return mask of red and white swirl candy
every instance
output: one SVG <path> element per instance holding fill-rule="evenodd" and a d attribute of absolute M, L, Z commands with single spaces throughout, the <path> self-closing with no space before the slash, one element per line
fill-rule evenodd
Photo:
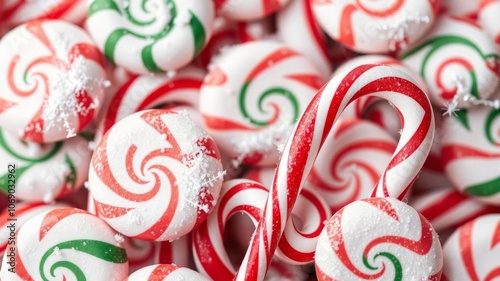
<path fill-rule="evenodd" d="M 214 0 L 215 5 L 217 11 L 219 15 L 230 20 L 237 21 L 248 21 L 263 18 L 271 14 L 286 5 L 290 1 L 288 0 L 219 0 Z"/>
<path fill-rule="evenodd" d="M 449 187 L 444 189 L 434 191 L 430 191 L 412 197 L 409 204 L 416 209 L 420 213 L 431 223 L 433 228 L 439 233 L 439 232 L 451 229 L 460 226 L 473 219 L 485 214 L 500 212 L 500 208 L 484 204 L 467 196 L 462 194 L 453 188 Z"/>
<path fill-rule="evenodd" d="M 20 281 L 49 280 L 69 280 L 121 281 L 127 277 L 128 271 L 128 264 L 126 252 L 115 239 L 116 232 L 112 229 L 101 219 L 85 211 L 74 208 L 59 208 L 39 214 L 22 225 L 16 233 L 15 258 L 15 274 L 8 270 L 9 266 L 5 262 L 10 259 L 6 253 L 0 274 L 2 280 Z"/>
<path fill-rule="evenodd" d="M 99 217 L 103 218 L 112 227 L 124 235 L 145 240 L 163 241 L 176 239 L 186 234 L 207 217 L 217 200 L 224 175 L 217 146 L 207 133 L 186 116 L 171 111 L 159 110 L 149 110 L 135 113 L 116 123 L 103 137 L 93 155 L 89 175 L 89 182 L 91 195 L 95 202 Z"/>
<path fill-rule="evenodd" d="M 176 240 L 171 242 L 167 241 L 158 242 L 142 240 L 119 235 L 116 236 L 117 240 L 122 241 L 120 244 L 125 250 L 128 258 L 129 266 L 129 272 L 132 273 L 146 266 L 159 263 L 172 263 L 181 266 L 189 266 L 192 258 L 191 249 L 191 235 L 189 234 L 183 236 Z M 89 212 L 95 215 L 98 211 L 91 196 L 89 196 L 88 205 L 87 207 Z"/>
<path fill-rule="evenodd" d="M 467 105 L 466 100 L 475 99 L 487 99 L 493 94 L 500 81 L 500 55 L 494 41 L 473 21 L 451 16 L 442 16 L 437 21 L 432 30 L 426 36 L 399 55 L 400 60 L 410 68 L 421 75 L 428 87 L 428 95 L 434 106 L 441 108 L 445 105 L 452 103 L 454 107 L 463 107 Z"/>
<path fill-rule="evenodd" d="M 26 141 L 39 142 L 53 142 L 74 136 L 90 122 L 98 110 L 104 94 L 104 88 L 106 84 L 104 67 L 101 55 L 93 42 L 83 29 L 66 22 L 55 20 L 46 20 L 30 22 L 19 26 L 5 35 L 0 43 L 0 112 L 0 126 Z"/>
<path fill-rule="evenodd" d="M 443 266 L 443 254 L 437 233 L 433 230 L 431 225 L 422 215 L 406 204 L 394 198 L 367 198 L 349 204 L 335 214 L 327 223 L 319 239 L 316 251 L 316 271 L 318 279 L 322 281 L 334 280 L 440 280 Z"/>
<path fill-rule="evenodd" d="M 7 210 L 2 211 L 0 214 L 1 223 L 0 224 L 0 255 L 3 256 L 5 250 L 11 247 L 9 245 L 14 245 L 12 241 L 14 241 L 16 235 L 12 236 L 13 232 L 8 227 L 11 223 L 15 223 L 15 227 L 12 227 L 12 230 L 16 230 L 20 227 L 27 221 L 31 218 L 43 212 L 59 208 L 65 207 L 69 207 L 68 205 L 60 203 L 51 205 L 40 203 L 17 203 L 11 206 L 15 216 L 10 216 L 10 212 Z"/>
<path fill-rule="evenodd" d="M 153 280 L 158 281 L 170 281 L 187 280 L 208 281 L 212 280 L 195 271 L 185 267 L 181 267 L 176 265 L 170 264 L 156 264 L 149 266 L 145 267 L 131 274 L 128 278 L 122 281 L 149 281 Z"/>
<path fill-rule="evenodd" d="M 2 19 L 2 23 L 11 28 L 29 21 L 43 19 L 58 19 L 74 23 L 79 25 L 83 23 L 87 14 L 86 0 L 60 0 L 56 1 L 48 0 L 3 0 L 3 10 L 0 8 L 0 18 Z"/>
<path fill-rule="evenodd" d="M 127 116 L 138 111 L 160 107 L 167 104 L 183 104 L 198 108 L 199 93 L 205 74 L 204 70 L 194 67 L 187 67 L 175 73 L 174 77 L 170 77 L 163 75 L 134 75 L 117 90 L 107 107 L 98 129 L 96 139 L 97 141 L 101 139 L 102 135 L 108 131 L 115 123 Z"/>
<path fill-rule="evenodd" d="M 88 0 L 88 17 L 86 21 L 86 27 L 100 49 L 110 61 L 126 69 L 130 72 L 138 74 L 160 73 L 177 70 L 187 65 L 201 52 L 211 35 L 213 22 L 215 14 L 213 1 L 183 0 L 153 1 L 121 0 Z"/>
<path fill-rule="evenodd" d="M 442 280 L 446 281 L 459 280 L 496 280 L 500 275 L 500 262 L 497 257 L 500 255 L 500 214 L 491 214 L 482 216 L 459 227 L 450 237 L 444 245 L 443 249 L 444 255 L 444 270 Z"/>
<path fill-rule="evenodd" d="M 15 163 L 17 171 L 15 181 L 15 196 L 20 200 L 31 202 L 43 202 L 50 203 L 69 194 L 78 190 L 84 183 L 87 179 L 90 160 L 93 152 L 88 149 L 88 140 L 80 135 L 67 140 L 48 144 L 44 144 L 22 141 L 8 132 L 0 129 L 0 164 L 6 167 L 10 164 Z M 7 193 L 8 179 L 8 170 L 0 172 L 0 192 Z"/>
<path fill-rule="evenodd" d="M 254 223 L 261 219 L 261 212 L 269 193 L 267 188 L 256 182 L 239 179 L 224 182 L 219 202 L 208 219 L 195 230 L 193 236 L 193 245 L 195 261 L 198 270 L 216 280 L 233 280 L 235 272 L 223 243 L 223 234 L 227 223 L 232 216 L 239 212 L 249 215 Z M 293 220 L 288 221 L 284 234 L 279 243 L 277 255 L 280 259 L 292 264 L 305 264 L 313 261 L 316 242 L 320 232 L 323 228 L 323 223 L 330 215 L 328 208 L 318 195 L 310 191 L 304 190 L 301 195 L 294 213 L 302 222 L 307 222 L 301 227 Z"/>
<path fill-rule="evenodd" d="M 364 53 L 385 53 L 406 47 L 407 44 L 414 42 L 424 35 L 431 27 L 437 15 L 440 1 L 436 0 L 423 0 L 419 1 L 405 0 L 384 1 L 350 0 L 345 1 L 323 0 L 312 0 L 313 11 L 320 25 L 332 39 L 336 40 L 356 51 Z"/>
<path fill-rule="evenodd" d="M 364 65 L 336 76 L 315 96 L 297 124 L 286 145 L 277 170 L 262 217 L 257 227 L 242 265 L 237 276 L 237 280 L 263 280 L 270 258 L 277 247 L 278 243 L 299 193 L 324 142 L 335 121 L 337 121 L 345 107 L 355 100 L 365 96 L 375 96 L 384 98 L 390 101 L 401 114 L 403 127 L 401 137 L 391 160 L 372 193 L 375 196 L 403 198 L 413 182 L 423 164 L 430 149 L 434 132 L 434 124 L 432 108 L 426 95 L 412 79 L 404 73 L 388 66 Z"/>
<path fill-rule="evenodd" d="M 254 165 L 269 165 L 275 163 L 279 156 L 277 145 L 285 141 L 299 115 L 303 112 L 315 93 L 321 86 L 323 82 L 320 74 L 313 65 L 302 55 L 282 44 L 268 41 L 257 41 L 236 46 L 223 53 L 213 65 L 201 88 L 199 107 L 204 119 L 206 129 L 216 141 L 222 151 L 239 162 Z"/>
<path fill-rule="evenodd" d="M 497 45 L 500 45 L 500 17 L 498 16 L 500 13 L 500 0 L 480 0 L 480 6 L 478 14 L 478 21 L 487 33 L 493 38 Z"/>
<path fill-rule="evenodd" d="M 498 167 L 500 163 L 500 110 L 483 107 L 466 110 L 460 110 L 457 116 L 452 116 L 446 119 L 442 127 L 441 154 L 441 158 L 446 174 L 456 188 L 463 193 L 476 199 L 488 204 L 500 205 L 500 170 L 491 167 Z"/>
<path fill-rule="evenodd" d="M 329 52 L 327 48 L 326 38 L 315 19 L 311 7 L 311 2 L 308 0 L 291 0 L 289 4 L 282 9 L 277 13 L 276 20 L 277 29 L 279 38 L 286 44 L 305 55 L 320 71 L 325 80 L 331 75 L 332 69 Z"/>
<path fill-rule="evenodd" d="M 333 213 L 351 202 L 368 196 L 384 171 L 396 147 L 396 142 L 391 135 L 378 126 L 370 122 L 359 119 L 339 119 L 327 136 L 322 149 L 319 153 L 308 177 L 306 186 L 317 191 L 326 202 Z"/>

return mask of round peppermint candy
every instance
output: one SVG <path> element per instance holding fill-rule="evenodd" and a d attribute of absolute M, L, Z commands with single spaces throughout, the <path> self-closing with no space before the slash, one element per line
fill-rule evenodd
<path fill-rule="evenodd" d="M 418 1 L 410 0 L 379 1 L 361 0 L 348 0 L 344 1 L 326 0 L 311 0 L 314 14 L 320 25 L 332 39 L 336 40 L 356 51 L 363 53 L 384 53 L 406 47 L 408 43 L 414 42 L 424 35 L 431 27 L 437 15 L 440 1 L 436 0 L 422 0 Z"/>
<path fill-rule="evenodd" d="M 116 123 L 103 137 L 96 149 L 92 158 L 89 176 L 90 193 L 96 205 L 98 216 L 103 218 L 109 225 L 124 235 L 134 238 L 161 241 L 177 239 L 191 231 L 195 226 L 204 221 L 217 201 L 222 183 L 222 179 L 224 174 L 217 146 L 204 130 L 186 116 L 172 111 L 158 110 L 149 110 L 135 113 Z"/>
<path fill-rule="evenodd" d="M 278 148 L 288 137 L 297 119 L 307 106 L 316 92 L 323 85 L 323 80 L 313 64 L 302 55 L 282 44 L 268 41 L 257 41 L 236 46 L 223 53 L 214 63 L 201 88 L 199 106 L 207 130 L 217 143 L 223 152 L 240 163 L 255 165 L 270 165 L 277 162 L 279 155 Z"/>
<path fill-rule="evenodd" d="M 142 74 L 164 72 L 171 70 L 176 70 L 190 63 L 201 51 L 210 37 L 215 13 L 212 1 L 186 0 L 159 0 L 151 1 L 129 0 L 89 0 L 87 28 L 101 50 L 109 60 L 133 73 Z"/>
<path fill-rule="evenodd" d="M 17 281 L 34 280 L 57 280 L 76 281 L 84 280 L 107 281 L 121 281 L 127 277 L 128 271 L 128 262 L 126 252 L 115 239 L 116 232 L 112 229 L 101 219 L 83 210 L 74 208 L 60 208 L 42 213 L 32 218 L 17 230 L 15 241 L 15 273 L 9 271 L 10 266 L 5 262 L 11 259 L 8 255 L 9 251 L 6 252 L 0 273 L 1 280 Z"/>
<path fill-rule="evenodd" d="M 91 39 L 83 29 L 67 22 L 56 20 L 34 21 L 21 25 L 7 33 L 0 42 L 0 107 L 0 127 L 27 141 L 38 142 L 53 142 L 74 136 L 90 122 L 99 109 L 107 83 L 101 54 Z"/>
<path fill-rule="evenodd" d="M 449 16 L 442 16 L 436 22 L 432 30 L 421 40 L 412 45 L 399 55 L 399 59 L 410 68 L 421 75 L 427 85 L 429 97 L 434 106 L 441 108 L 452 103 L 452 110 L 456 107 L 467 107 L 466 101 L 473 99 L 487 99 L 493 94 L 500 81 L 500 54 L 495 43 L 481 27 L 471 20 Z"/>
<path fill-rule="evenodd" d="M 480 107 L 467 110 L 459 110 L 456 114 L 447 118 L 442 125 L 441 158 L 446 174 L 455 187 L 460 191 L 481 201 L 489 204 L 500 205 L 500 109 L 493 109 L 485 107 Z"/>
<path fill-rule="evenodd" d="M 438 236 L 428 221 L 410 206 L 394 198 L 367 198 L 352 203 L 337 212 L 326 224 L 317 245 L 315 258 L 318 280 L 440 280 L 443 264 L 441 245 Z"/>
<path fill-rule="evenodd" d="M 9 182 L 10 178 L 7 169 L 0 173 L 0 191 L 8 194 L 8 184 L 15 184 L 15 196 L 20 200 L 32 202 L 52 202 L 79 189 L 84 183 L 88 175 L 89 165 L 92 153 L 88 146 L 88 139 L 92 137 L 84 134 L 82 134 L 67 140 L 48 144 L 44 144 L 22 141 L 8 132 L 0 129 L 0 165 L 7 167 L 9 164 L 13 165 L 16 172 L 15 182 Z"/>

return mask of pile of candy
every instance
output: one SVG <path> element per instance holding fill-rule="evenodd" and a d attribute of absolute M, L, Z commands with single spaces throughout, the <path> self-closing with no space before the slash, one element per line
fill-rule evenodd
<path fill-rule="evenodd" d="M 500 31 L 500 0 L 109 0 L 0 0 L 0 252 L 3 256 L 0 273 L 1 281 L 78 280 L 104 281 L 181 280 L 493 280 L 500 277 Z"/>

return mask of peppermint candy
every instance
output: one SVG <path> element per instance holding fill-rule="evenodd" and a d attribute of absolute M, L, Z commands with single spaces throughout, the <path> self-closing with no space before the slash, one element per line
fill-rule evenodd
<path fill-rule="evenodd" d="M 321 86 L 323 82 L 320 74 L 312 64 L 306 58 L 295 51 L 281 44 L 267 41 L 258 41 L 240 45 L 224 52 L 213 65 L 201 88 L 199 107 L 204 119 L 206 129 L 215 140 L 221 149 L 227 156 L 235 159 L 237 164 L 268 165 L 276 162 L 279 156 L 277 146 L 285 141 L 297 119 L 309 103 L 315 93 Z"/>
<path fill-rule="evenodd" d="M 201 51 L 210 37 L 214 18 L 214 9 L 212 1 L 182 0 L 150 1 L 130 0 L 90 0 L 89 5 L 86 26 L 101 50 L 109 60 L 133 73 L 141 74 L 165 72 L 171 70 L 176 70 L 190 63 Z"/>
<path fill-rule="evenodd" d="M 408 279 L 421 280 L 440 280 L 443 266 L 443 255 L 438 236 L 428 221 L 410 206 L 394 198 L 367 198 L 352 203 L 337 212 L 327 223 L 319 239 L 316 251 L 316 272 L 319 280 L 404 280 Z"/>
<path fill-rule="evenodd" d="M 406 47 L 407 44 L 414 42 L 424 35 L 431 27 L 437 15 L 440 1 L 434 0 L 426 0 L 418 1 L 406 0 L 384 1 L 371 1 L 363 0 L 359 1 L 351 0 L 346 1 L 322 0 L 312 0 L 313 11 L 320 25 L 332 39 L 336 40 L 356 51 L 364 53 L 384 53 Z"/>
<path fill-rule="evenodd" d="M 53 201 L 78 190 L 83 184 L 87 178 L 89 169 L 88 166 L 92 155 L 92 151 L 88 149 L 88 139 L 92 137 L 85 134 L 64 141 L 48 144 L 41 144 L 22 141 L 8 132 L 0 129 L 0 165 L 6 166 L 13 163 L 16 165 L 15 192 L 16 199 L 32 202 L 44 202 L 48 203 Z M 0 174 L 0 191 L 7 193 L 8 182 L 9 180 L 7 170 Z"/>
<path fill-rule="evenodd" d="M 396 141 L 384 130 L 371 122 L 358 119 L 340 119 L 334 126 L 328 135 L 321 150 L 318 155 L 308 176 L 306 186 L 317 191 L 326 202 L 333 213 L 355 200 L 368 197 L 382 174 L 396 148 Z"/>
<path fill-rule="evenodd" d="M 489 204 L 500 205 L 500 169 L 491 168 L 500 166 L 500 137 L 498 134 L 500 127 L 500 109 L 495 109 L 484 107 L 468 110 L 464 110 L 458 111 L 456 116 L 450 117 L 445 120 L 442 127 L 442 137 L 441 158 L 446 174 L 455 187 L 463 193 L 485 203 Z"/>
<path fill-rule="evenodd" d="M 188 233 L 206 218 L 217 201 L 224 173 L 222 167 L 218 150 L 214 142 L 207 133 L 187 117 L 171 111 L 157 110 L 149 110 L 135 113 L 119 121 L 106 133 L 96 149 L 92 158 L 89 176 L 90 191 L 98 212 L 98 216 L 102 218 L 112 227 L 124 235 L 137 239 L 163 241 L 176 239 Z"/>
<path fill-rule="evenodd" d="M 79 132 L 91 121 L 99 108 L 104 94 L 104 89 L 106 84 L 104 67 L 101 55 L 93 42 L 83 29 L 67 22 L 56 20 L 46 20 L 29 22 L 19 26 L 5 35 L 0 43 L 0 117 L 0 126 L 23 140 L 35 142 L 52 142 L 75 136 Z"/>
<path fill-rule="evenodd" d="M 6 252 L 0 273 L 1 280 L 23 281 L 46 280 L 54 279 L 71 281 L 75 280 L 120 281 L 127 277 L 128 271 L 128 263 L 125 251 L 115 239 L 115 233 L 104 221 L 85 211 L 74 208 L 60 208 L 39 214 L 28 221 L 17 231 L 15 248 L 16 258 L 15 274 L 8 270 L 9 266 L 5 262 L 9 259 Z"/>
<path fill-rule="evenodd" d="M 500 55 L 494 41 L 474 22 L 462 18 L 447 16 L 442 16 L 437 20 L 433 29 L 420 41 L 414 44 L 399 55 L 400 60 L 411 69 L 419 73 L 427 84 L 429 97 L 432 103 L 437 107 L 447 106 L 450 114 L 458 107 L 466 107 L 469 100 L 474 99 L 486 99 L 493 94 L 499 82 L 500 60 Z"/>

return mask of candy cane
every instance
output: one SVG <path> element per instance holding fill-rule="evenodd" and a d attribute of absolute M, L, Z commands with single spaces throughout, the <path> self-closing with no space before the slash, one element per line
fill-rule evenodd
<path fill-rule="evenodd" d="M 226 181 L 223 185 L 221 197 L 212 214 L 193 233 L 193 250 L 197 269 L 216 280 L 232 280 L 235 274 L 234 269 L 223 245 L 223 235 L 226 224 L 235 213 L 242 212 L 250 216 L 255 224 L 260 220 L 265 201 L 269 194 L 268 189 L 262 185 L 252 181 L 240 179 Z M 277 254 L 278 258 L 288 263 L 295 264 L 304 264 L 313 261 L 316 242 L 323 227 L 323 222 L 331 215 L 326 205 L 316 193 L 304 189 L 297 203 L 296 216 L 308 225 L 301 228 L 296 226 L 293 220 L 289 220 L 284 234 L 279 243 L 279 248 Z"/>
<path fill-rule="evenodd" d="M 385 66 L 365 65 L 335 77 L 319 91 L 301 117 L 285 148 L 276 172 L 275 177 L 262 218 L 259 222 L 244 260 L 236 278 L 240 280 L 263 280 L 267 267 L 276 248 L 299 192 L 328 133 L 346 106 L 357 98 L 373 95 L 387 99 L 392 102 L 401 115 L 404 125 L 399 143 L 388 166 L 372 193 L 375 196 L 403 198 L 423 164 L 430 149 L 434 132 L 434 124 L 432 108 L 426 95 L 407 75 L 393 68 Z"/>

